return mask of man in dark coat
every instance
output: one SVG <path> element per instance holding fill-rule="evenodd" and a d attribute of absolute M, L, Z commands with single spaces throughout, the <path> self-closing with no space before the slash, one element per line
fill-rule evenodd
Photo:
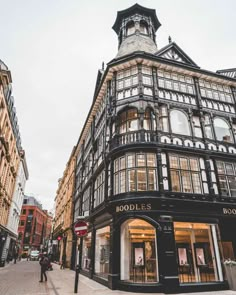
<path fill-rule="evenodd" d="M 47 281 L 47 277 L 46 272 L 48 268 L 49 260 L 47 256 L 47 254 L 48 253 L 44 252 L 39 262 L 39 263 L 41 267 L 41 278 L 39 282 L 43 282 L 43 275 L 45 280 L 46 281 Z"/>

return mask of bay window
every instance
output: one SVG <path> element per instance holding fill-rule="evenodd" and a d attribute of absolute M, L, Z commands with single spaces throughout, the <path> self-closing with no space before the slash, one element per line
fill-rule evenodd
<path fill-rule="evenodd" d="M 157 190 L 157 164 L 156 155 L 153 153 L 129 153 L 119 158 L 114 161 L 114 194 L 123 193 L 129 191 L 129 192 L 138 191 L 150 191 Z"/>
<path fill-rule="evenodd" d="M 169 154 L 170 171 L 172 188 L 172 191 L 176 192 L 193 193 L 200 194 L 204 193 L 208 193 L 207 182 L 205 175 L 205 167 L 204 160 L 200 158 L 192 157 L 188 157 L 175 154 Z"/>

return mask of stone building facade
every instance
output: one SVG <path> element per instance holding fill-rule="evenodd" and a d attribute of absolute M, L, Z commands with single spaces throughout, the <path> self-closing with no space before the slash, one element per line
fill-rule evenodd
<path fill-rule="evenodd" d="M 19 212 L 21 208 L 18 206 L 22 201 L 17 202 L 18 209 L 11 211 L 11 207 L 12 205 L 17 176 L 21 177 L 21 171 L 20 164 L 23 160 L 25 164 L 21 164 L 26 167 L 24 151 L 22 149 L 18 123 L 14 103 L 14 99 L 12 95 L 12 88 L 11 84 L 12 82 L 11 73 L 6 65 L 0 60 L 0 252 L 1 266 L 3 266 L 6 258 L 6 255 L 10 236 L 13 240 L 17 240 L 17 234 L 15 228 L 19 221 Z M 28 173 L 27 168 L 25 170 L 25 178 L 28 178 Z M 14 219 L 14 230 L 9 224 L 13 225 L 11 219 Z M 24 186 L 24 180 L 22 184 Z"/>
<path fill-rule="evenodd" d="M 58 187 L 55 199 L 55 215 L 54 222 L 53 237 L 57 242 L 57 246 L 54 252 L 55 256 L 58 261 L 61 261 L 63 255 L 66 255 L 66 266 L 71 267 L 72 248 L 73 244 L 72 242 L 74 238 L 73 233 L 73 226 L 72 228 L 73 220 L 73 199 L 75 180 L 75 160 L 76 162 L 75 148 L 73 148 L 70 158 L 67 164 L 62 178 L 59 180 Z"/>

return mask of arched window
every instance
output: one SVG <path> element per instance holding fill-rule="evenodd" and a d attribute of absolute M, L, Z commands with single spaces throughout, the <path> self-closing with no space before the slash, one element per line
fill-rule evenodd
<path fill-rule="evenodd" d="M 228 123 L 223 119 L 219 118 L 215 118 L 214 121 L 214 126 L 216 137 L 217 140 L 221 141 L 232 142 L 232 137 Z"/>
<path fill-rule="evenodd" d="M 156 130 L 156 122 L 154 112 L 149 108 L 147 108 L 144 115 L 144 119 L 143 128 L 146 130 Z"/>
<path fill-rule="evenodd" d="M 156 231 L 154 227 L 149 223 L 141 219 L 129 219 L 121 225 L 121 253 L 120 258 L 121 276 L 121 280 L 125 281 L 129 281 L 131 280 L 137 283 L 144 283 L 157 282 L 158 280 L 157 252 L 156 241 Z"/>
<path fill-rule="evenodd" d="M 172 131 L 174 133 L 186 135 L 190 135 L 190 129 L 188 120 L 187 116 L 184 112 L 177 110 L 172 110 L 170 113 L 170 119 Z"/>
<path fill-rule="evenodd" d="M 138 119 L 137 110 L 135 109 L 129 109 L 129 110 L 122 112 L 119 116 L 119 132 L 120 134 L 129 132 L 133 131 L 138 130 Z"/>
<path fill-rule="evenodd" d="M 135 33 L 135 27 L 134 22 L 129 22 L 126 27 L 126 32 L 127 36 L 128 36 Z"/>
<path fill-rule="evenodd" d="M 148 24 L 147 26 L 146 22 L 142 21 L 140 23 L 140 33 L 145 34 L 147 35 L 148 33 Z"/>

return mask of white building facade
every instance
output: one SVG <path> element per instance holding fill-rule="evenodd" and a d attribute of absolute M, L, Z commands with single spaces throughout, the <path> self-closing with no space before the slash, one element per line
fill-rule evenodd
<path fill-rule="evenodd" d="M 15 185 L 12 203 L 11 202 L 10 212 L 8 218 L 7 229 L 9 230 L 9 234 L 7 235 L 5 244 L 3 249 L 2 256 L 2 261 L 4 260 L 5 261 L 9 258 L 14 256 L 15 252 L 17 248 L 18 228 L 21 212 L 24 196 L 24 192 L 25 186 L 29 176 L 28 171 L 27 165 L 25 157 L 25 153 L 22 149 L 21 154 L 21 160 L 20 162 Z"/>

